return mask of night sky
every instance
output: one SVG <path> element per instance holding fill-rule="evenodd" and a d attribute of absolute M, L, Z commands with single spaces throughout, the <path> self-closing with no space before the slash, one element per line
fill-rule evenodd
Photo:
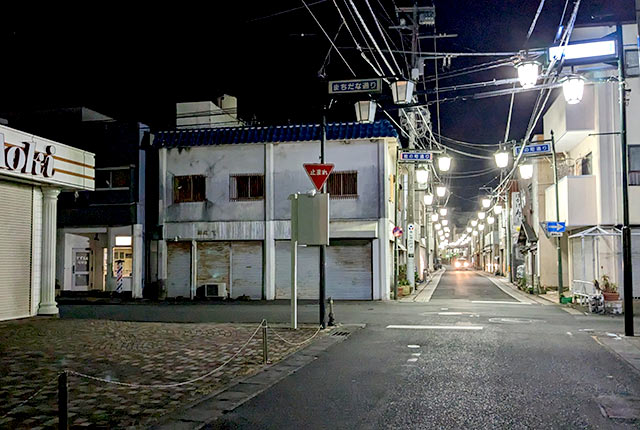
<path fill-rule="evenodd" d="M 175 116 L 175 102 L 213 100 L 225 93 L 238 97 L 239 114 L 243 119 L 262 124 L 277 124 L 318 122 L 321 107 L 326 101 L 326 83 L 319 74 L 330 80 L 350 78 L 350 73 L 334 50 L 324 64 L 330 44 L 301 1 L 287 1 L 212 2 L 207 8 L 185 3 L 164 8 L 157 3 L 150 9 L 116 8 L 107 3 L 89 8 L 66 6 L 57 2 L 48 9 L 4 10 L 0 34 L 2 57 L 0 112 L 83 105 L 116 118 L 141 121 L 156 129 L 172 128 Z M 452 52 L 518 51 L 524 48 L 526 35 L 539 3 L 535 0 L 459 0 L 436 2 L 436 33 L 457 33 L 459 37 L 439 40 L 437 50 Z M 476 143 L 495 143 L 503 140 L 510 97 L 504 96 L 485 100 L 443 103 L 440 112 L 442 135 Z M 577 23 L 634 20 L 634 0 L 582 0 Z M 565 1 L 547 0 L 527 48 L 549 46 L 553 41 Z M 492 180 L 498 172 L 490 172 L 484 176 L 453 180 L 450 206 L 471 211 L 477 207 L 478 187 Z M 523 137 L 536 94 L 516 95 L 510 138 L 519 140 Z M 330 36 L 334 37 L 341 22 L 333 0 L 307 0 L 308 4 Z M 348 32 L 343 28 L 335 42 L 359 77 L 373 77 L 373 72 L 359 56 Z M 504 67 L 484 72 L 441 81 L 440 86 L 515 77 L 514 68 Z M 383 26 L 387 27 L 396 20 L 391 0 L 368 0 Z M 351 101 L 338 100 L 329 114 L 329 121 L 354 121 Z M 481 170 L 493 166 L 484 160 L 455 158 L 455 173 Z M 449 71 L 497 58 L 454 58 Z M 373 33 L 379 37 L 364 0 L 356 0 L 356 4 Z M 431 52 L 434 42 L 425 39 L 421 49 Z M 388 30 L 395 43 L 400 44 L 397 30 Z M 426 74 L 434 74 L 433 61 L 427 63 Z M 489 156 L 494 147 L 474 152 Z M 412 2 L 397 1 L 397 6 L 410 6 Z M 345 12 L 345 0 L 335 0 Z M 574 4 L 570 0 L 567 15 Z M 400 65 L 406 60 L 398 55 Z"/>

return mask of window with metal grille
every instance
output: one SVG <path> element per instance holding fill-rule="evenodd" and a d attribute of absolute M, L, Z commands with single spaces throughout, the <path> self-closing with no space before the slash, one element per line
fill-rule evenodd
<path fill-rule="evenodd" d="M 197 202 L 206 201 L 206 177 L 203 175 L 189 175 L 187 176 L 174 176 L 174 203 Z"/>
<path fill-rule="evenodd" d="M 113 191 L 115 190 L 120 191 L 129 190 L 131 182 L 132 170 L 128 165 L 124 167 L 118 167 L 96 168 L 95 171 L 95 189 L 101 191 L 108 190 Z"/>
<path fill-rule="evenodd" d="M 333 198 L 358 198 L 357 185 L 357 171 L 345 171 L 343 172 L 332 172 L 329 177 L 327 183 L 327 189 L 332 199 Z"/>
<path fill-rule="evenodd" d="M 637 186 L 640 185 L 640 145 L 631 145 L 628 147 L 629 161 L 628 159 L 629 167 L 629 175 L 628 179 L 629 181 L 629 185 Z"/>
<path fill-rule="evenodd" d="M 256 200 L 264 199 L 264 176 L 259 174 L 241 174 L 239 175 L 230 175 L 230 201 Z"/>

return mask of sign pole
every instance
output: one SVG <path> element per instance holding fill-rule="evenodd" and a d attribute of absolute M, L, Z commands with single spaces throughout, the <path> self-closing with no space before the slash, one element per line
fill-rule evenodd
<path fill-rule="evenodd" d="M 399 197 L 398 193 L 399 189 L 398 182 L 398 167 L 399 147 L 396 147 L 396 156 L 394 184 L 394 228 L 398 226 L 398 203 Z M 398 236 L 394 235 L 394 300 L 397 300 L 398 296 Z"/>
<path fill-rule="evenodd" d="M 297 256 L 298 234 L 297 235 L 298 227 L 298 205 L 297 194 L 293 194 L 290 196 L 291 202 L 291 273 L 291 329 L 297 329 Z"/>
<path fill-rule="evenodd" d="M 559 197 L 558 178 L 557 160 L 554 135 L 553 131 L 551 131 L 551 141 L 553 161 L 554 173 L 555 200 L 556 202 L 556 221 L 560 223 Z M 562 304 L 563 290 L 562 256 L 561 247 L 561 237 L 556 237 L 557 256 L 558 278 L 558 295 L 559 303 Z"/>
<path fill-rule="evenodd" d="M 325 307 L 326 293 L 326 245 L 320 245 L 320 271 L 319 275 L 320 279 L 319 294 L 319 319 L 320 325 L 324 330 L 326 327 L 325 315 L 326 313 Z M 323 109 L 321 127 L 321 147 L 320 160 L 321 164 L 325 164 L 326 127 L 326 112 L 327 108 L 325 105 Z M 326 194 L 326 181 L 322 187 L 322 193 Z"/>

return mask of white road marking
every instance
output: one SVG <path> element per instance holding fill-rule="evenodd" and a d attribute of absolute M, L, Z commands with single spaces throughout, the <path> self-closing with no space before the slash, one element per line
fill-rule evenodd
<path fill-rule="evenodd" d="M 518 294 L 514 292 L 509 288 L 504 286 L 498 281 L 489 276 L 485 275 L 480 272 L 481 275 L 488 279 L 497 287 L 502 291 L 520 302 L 524 304 L 534 304 L 535 302 L 528 298 L 523 297 Z"/>
<path fill-rule="evenodd" d="M 421 353 L 413 353 L 410 355 L 418 357 L 421 356 Z"/>
<path fill-rule="evenodd" d="M 450 308 L 441 308 L 442 311 L 446 311 Z"/>
<path fill-rule="evenodd" d="M 533 303 L 523 302 L 519 302 L 497 301 L 472 301 L 472 303 L 494 304 L 500 304 L 519 305 L 530 305 Z"/>
<path fill-rule="evenodd" d="M 572 336 L 574 335 L 570 332 L 568 330 L 567 333 L 566 331 L 567 335 Z"/>
<path fill-rule="evenodd" d="M 410 358 L 406 361 L 409 362 L 417 362 L 418 358 Z"/>
<path fill-rule="evenodd" d="M 439 312 L 438 315 L 463 315 L 463 312 Z"/>
<path fill-rule="evenodd" d="M 418 345 L 407 345 L 408 348 L 417 349 L 415 348 L 420 348 L 420 346 Z"/>
<path fill-rule="evenodd" d="M 418 325 L 389 325 L 385 328 L 390 329 L 402 329 L 425 330 L 482 330 L 484 326 L 440 326 Z"/>

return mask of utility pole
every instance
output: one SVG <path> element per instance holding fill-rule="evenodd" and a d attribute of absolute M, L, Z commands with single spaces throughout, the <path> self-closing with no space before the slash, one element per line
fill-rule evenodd
<path fill-rule="evenodd" d="M 320 283 L 319 290 L 319 321 L 322 328 L 326 328 L 325 310 L 326 292 L 326 260 L 325 262 L 326 245 L 320 245 L 320 254 L 319 258 L 320 270 L 319 278 Z M 323 107 L 321 127 L 321 148 L 320 161 L 323 165 L 325 162 L 326 131 L 326 114 L 327 108 L 325 104 Z M 322 193 L 325 194 L 327 185 L 325 180 L 322 189 Z"/>
<path fill-rule="evenodd" d="M 551 130 L 551 143 L 554 173 L 555 200 L 556 206 L 556 221 L 560 223 L 559 195 L 558 182 L 557 156 L 556 155 L 555 142 L 553 130 Z M 557 258 L 558 276 L 558 295 L 559 302 L 560 304 L 563 296 L 563 275 L 562 264 L 561 241 L 561 237 L 556 237 Z"/>

